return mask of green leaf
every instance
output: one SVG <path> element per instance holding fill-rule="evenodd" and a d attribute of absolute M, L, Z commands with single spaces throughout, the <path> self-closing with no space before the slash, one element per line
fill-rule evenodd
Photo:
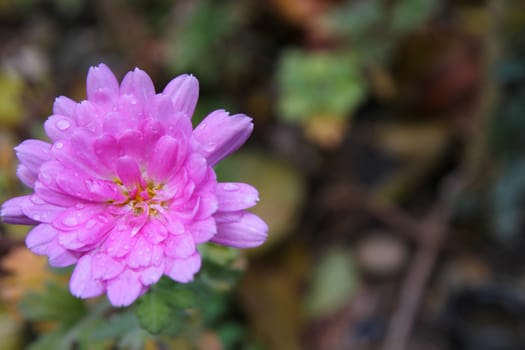
<path fill-rule="evenodd" d="M 170 305 L 164 295 L 153 289 L 143 296 L 140 301 L 136 310 L 137 315 L 141 326 L 152 334 L 158 334 L 168 325 L 172 312 Z"/>
<path fill-rule="evenodd" d="M 89 330 L 89 339 L 92 341 L 97 341 L 109 339 L 115 339 L 132 330 L 138 329 L 139 323 L 136 314 L 131 310 L 127 310 L 123 312 L 113 315 L 108 321 L 104 321 L 99 323 Z"/>
<path fill-rule="evenodd" d="M 309 294 L 307 298 L 307 308 L 312 317 L 325 316 L 337 310 L 350 300 L 356 287 L 357 281 L 356 270 L 348 252 L 333 248 L 322 258 L 314 272 L 314 277 L 312 286 Z"/>
<path fill-rule="evenodd" d="M 298 50 L 288 50 L 282 55 L 278 71 L 278 80 L 280 91 L 280 98 L 278 102 L 279 116 L 284 119 L 292 122 L 296 122 L 320 115 L 338 118 L 348 118 L 355 108 L 363 101 L 367 89 L 364 79 L 360 76 L 361 64 L 355 55 L 344 52 L 338 53 L 316 52 L 305 52 Z"/>
<path fill-rule="evenodd" d="M 86 306 L 83 301 L 72 296 L 66 286 L 61 285 L 55 282 L 48 282 L 43 292 L 41 293 L 30 292 L 23 297 L 19 305 L 20 311 L 26 319 L 33 321 L 58 321 L 65 325 L 73 324 L 85 315 L 87 311 Z"/>
<path fill-rule="evenodd" d="M 72 345 L 65 337 L 67 332 L 63 329 L 59 329 L 54 331 L 46 333 L 38 337 L 37 341 L 34 342 L 27 347 L 28 350 L 52 350 L 50 349 L 59 350 L 66 350 L 70 349 Z"/>

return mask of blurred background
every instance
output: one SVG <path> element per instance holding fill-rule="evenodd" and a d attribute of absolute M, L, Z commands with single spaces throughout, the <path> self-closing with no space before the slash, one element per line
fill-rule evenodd
<path fill-rule="evenodd" d="M 219 291 L 200 305 L 200 310 L 173 315 L 172 327 L 154 336 L 141 329 L 133 311 L 98 309 L 99 301 L 80 301 L 70 296 L 67 288 L 68 270 L 50 270 L 45 259 L 29 253 L 22 242 L 29 228 L 0 224 L 0 349 L 262 349 L 503 350 L 525 350 L 525 120 L 525 3 L 517 0 L 170 0 L 0 0 L 0 201 L 27 192 L 17 179 L 13 147 L 26 138 L 45 138 L 42 125 L 50 113 L 55 96 L 65 95 L 78 101 L 85 98 L 85 79 L 88 67 L 104 61 L 119 77 L 137 66 L 149 73 L 159 92 L 173 76 L 188 72 L 199 78 L 201 90 L 195 124 L 214 109 L 224 108 L 233 113 L 246 113 L 254 119 L 255 131 L 245 148 L 216 167 L 220 180 L 247 181 L 260 189 L 261 201 L 254 210 L 270 224 L 269 240 L 262 247 L 236 255 L 227 250 L 209 253 L 217 267 L 228 263 L 235 275 L 222 274 L 212 286 Z"/>

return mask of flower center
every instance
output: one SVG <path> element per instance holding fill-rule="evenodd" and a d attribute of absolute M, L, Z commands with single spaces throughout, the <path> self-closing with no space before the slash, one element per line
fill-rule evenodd
<path fill-rule="evenodd" d="M 162 208 L 167 208 L 167 202 L 160 199 L 157 192 L 162 191 L 164 184 L 155 184 L 151 181 L 147 181 L 141 180 L 140 183 L 130 186 L 124 185 L 120 179 L 115 179 L 114 182 L 118 185 L 121 192 L 127 199 L 118 206 L 127 206 L 131 208 L 133 213 L 138 216 L 146 214 L 152 216 L 156 216 Z"/>

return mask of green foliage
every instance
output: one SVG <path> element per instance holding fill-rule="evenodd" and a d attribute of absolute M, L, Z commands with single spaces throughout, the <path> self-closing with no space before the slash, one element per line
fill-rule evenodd
<path fill-rule="evenodd" d="M 178 331 L 178 327 L 173 327 L 174 323 L 181 326 L 188 317 L 190 310 L 199 312 L 204 320 L 212 320 L 222 313 L 225 302 L 223 292 L 231 288 L 238 278 L 239 272 L 229 267 L 238 256 L 238 252 L 231 248 L 210 244 L 199 247 L 203 260 L 203 266 L 195 281 L 185 284 L 178 283 L 165 276 L 145 294 L 141 297 L 136 307 L 136 314 L 142 328 L 153 334 L 158 334 L 171 326 L 170 332 Z"/>
<path fill-rule="evenodd" d="M 346 53 L 331 53 L 325 52 L 309 53 L 298 50 L 289 50 L 282 55 L 278 72 L 278 80 L 280 89 L 279 114 L 283 119 L 296 122 L 320 115 L 342 118 L 349 117 L 351 113 L 362 101 L 366 92 L 365 83 L 360 74 L 360 67 L 358 59 L 354 56 Z"/>
<path fill-rule="evenodd" d="M 419 27 L 424 24 L 430 14 L 435 10 L 437 2 L 433 0 L 402 0 L 394 3 L 393 10 L 392 8 L 390 27 L 392 32 L 397 35 L 403 35 L 409 33 L 415 28 Z"/>
<path fill-rule="evenodd" d="M 86 306 L 83 301 L 72 296 L 67 287 L 54 282 L 48 282 L 43 292 L 39 293 L 31 292 L 25 295 L 21 301 L 19 307 L 21 312 L 26 319 L 33 321 L 57 321 L 64 324 L 70 324 L 77 321 L 86 314 L 87 310 Z"/>
<path fill-rule="evenodd" d="M 313 283 L 310 294 L 307 299 L 307 308 L 311 316 L 317 317 L 329 314 L 338 309 L 350 300 L 357 285 L 357 275 L 354 264 L 347 252 L 336 248 L 328 251 L 316 267 L 313 277 Z"/>
<path fill-rule="evenodd" d="M 174 30 L 172 44 L 170 47 L 170 55 L 174 70 L 179 71 L 193 72 L 201 79 L 208 81 L 212 81 L 216 80 L 220 70 L 217 63 L 221 56 L 227 54 L 227 50 L 224 45 L 227 37 L 233 33 L 239 20 L 235 7 L 229 1 L 221 1 L 201 0 L 195 2 L 194 7 L 192 7 L 188 17 L 182 22 L 180 28 Z"/>
<path fill-rule="evenodd" d="M 191 284 L 183 285 L 172 281 L 167 278 L 163 278 L 158 284 L 154 285 L 148 293 L 141 298 L 137 306 L 136 311 L 141 327 L 153 334 L 157 334 L 167 327 L 171 320 L 184 316 L 184 309 L 194 306 L 195 300 Z"/>

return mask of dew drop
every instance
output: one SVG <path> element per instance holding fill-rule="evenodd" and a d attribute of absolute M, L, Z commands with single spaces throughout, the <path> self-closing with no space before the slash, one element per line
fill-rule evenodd
<path fill-rule="evenodd" d="M 64 218 L 62 222 L 63 222 L 64 225 L 72 227 L 77 225 L 78 223 L 78 221 L 76 217 L 72 216 L 68 216 Z"/>
<path fill-rule="evenodd" d="M 235 184 L 231 183 L 226 183 L 225 185 L 224 183 L 223 189 L 230 192 L 235 191 L 239 189 L 239 186 Z"/>
<path fill-rule="evenodd" d="M 85 225 L 87 229 L 90 229 L 94 227 L 97 223 L 97 221 L 92 219 L 93 220 L 89 220 L 86 224 L 87 225 Z"/>
<path fill-rule="evenodd" d="M 56 125 L 59 130 L 64 131 L 70 128 L 71 127 L 71 123 L 67 120 L 63 119 L 61 119 L 57 121 Z"/>
<path fill-rule="evenodd" d="M 59 141 L 57 142 L 56 142 L 54 146 L 57 148 L 55 149 L 62 149 L 64 145 L 63 142 Z"/>
<path fill-rule="evenodd" d="M 39 197 L 37 196 L 32 196 L 31 199 L 34 204 L 41 205 L 46 203 Z"/>
<path fill-rule="evenodd" d="M 103 215 L 98 215 L 97 217 L 100 222 L 103 223 L 108 223 L 109 221 L 107 217 Z"/>
<path fill-rule="evenodd" d="M 213 152 L 216 148 L 217 147 L 215 143 L 209 142 L 211 143 L 208 143 L 204 145 L 203 146 L 205 152 Z"/>

